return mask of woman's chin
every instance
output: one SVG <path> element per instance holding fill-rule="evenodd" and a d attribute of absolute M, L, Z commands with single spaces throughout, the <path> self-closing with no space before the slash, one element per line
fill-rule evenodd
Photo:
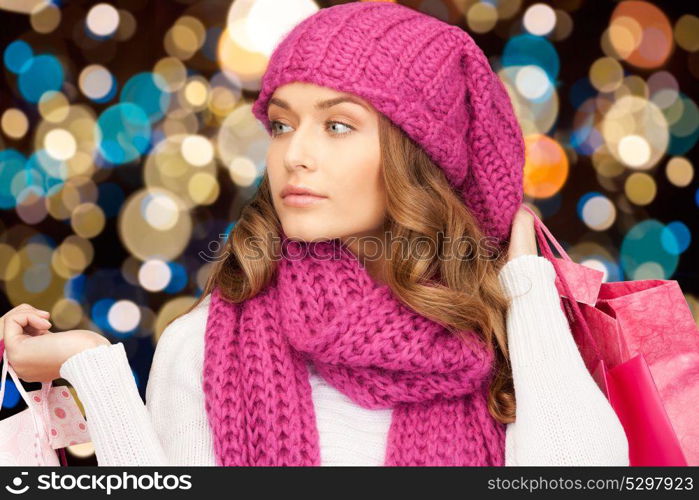
<path fill-rule="evenodd" d="M 283 227 L 285 235 L 289 238 L 295 240 L 312 242 L 313 241 L 320 241 L 329 240 L 334 237 L 329 236 L 327 232 L 318 227 L 309 227 L 305 225 L 294 223 L 295 224 L 285 225 Z"/>

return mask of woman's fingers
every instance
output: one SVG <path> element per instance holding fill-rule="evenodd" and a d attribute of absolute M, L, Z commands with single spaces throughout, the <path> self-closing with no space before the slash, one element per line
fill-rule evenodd
<path fill-rule="evenodd" d="M 25 303 L 22 304 L 16 307 L 11 311 L 9 312 L 18 311 L 25 311 L 34 312 L 39 315 L 43 317 L 47 317 L 51 314 L 47 311 L 42 310 Z"/>
<path fill-rule="evenodd" d="M 11 342 L 25 333 L 25 329 L 30 328 L 38 331 L 47 330 L 51 327 L 51 323 L 45 318 L 36 313 L 25 310 L 21 310 L 4 316 L 4 337 L 6 342 Z"/>
<path fill-rule="evenodd" d="M 48 318 L 50 316 L 50 312 L 38 309 L 28 304 L 24 303 L 13 308 L 0 318 L 0 320 L 5 317 L 11 314 L 18 312 L 33 312 L 37 314 L 42 317 Z"/>
<path fill-rule="evenodd" d="M 508 257 L 510 260 L 523 254 L 538 254 L 536 240 L 536 234 L 534 224 L 534 217 L 524 209 L 520 207 L 515 215 L 512 226 L 509 253 Z"/>
<path fill-rule="evenodd" d="M 7 317 L 19 313 L 29 313 L 38 318 L 43 318 L 47 320 L 50 316 L 49 312 L 35 308 L 29 304 L 24 303 L 15 307 L 9 311 L 0 318 L 0 338 L 4 338 L 4 322 Z M 48 333 L 48 329 L 52 325 L 49 323 L 47 324 L 43 322 L 28 322 L 23 328 L 25 333 L 32 336 L 41 335 Z"/>
<path fill-rule="evenodd" d="M 29 325 L 24 328 L 24 333 L 31 336 L 38 336 L 50 333 L 48 329 L 49 327 L 50 329 L 50 322 L 48 327 L 36 328 L 36 327 Z"/>

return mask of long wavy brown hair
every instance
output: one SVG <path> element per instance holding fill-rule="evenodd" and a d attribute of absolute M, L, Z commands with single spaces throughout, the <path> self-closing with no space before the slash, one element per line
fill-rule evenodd
<path fill-rule="evenodd" d="M 456 334 L 471 330 L 494 352 L 496 362 L 495 373 L 489 385 L 488 408 L 492 416 L 502 424 L 515 421 L 516 408 L 513 381 L 506 336 L 506 316 L 509 303 L 497 277 L 498 271 L 506 262 L 507 253 L 495 243 L 484 256 L 479 242 L 488 241 L 464 203 L 450 186 L 442 170 L 399 128 L 394 125 L 382 114 L 378 112 L 381 159 L 387 206 L 384 232 L 407 242 L 411 250 L 406 259 L 400 248 L 393 248 L 385 266 L 385 282 L 390 286 L 397 298 L 420 314 L 441 324 Z M 276 269 L 275 255 L 280 255 L 280 222 L 273 205 L 268 179 L 265 175 L 254 197 L 245 205 L 235 226 L 221 249 L 220 258 L 216 258 L 202 294 L 181 316 L 191 311 L 217 286 L 226 299 L 238 303 L 255 296 L 269 283 Z M 478 246 L 477 255 L 469 248 L 471 258 L 443 258 L 448 255 L 464 257 L 463 242 Z M 422 257 L 414 251 L 422 247 L 430 257 Z"/>

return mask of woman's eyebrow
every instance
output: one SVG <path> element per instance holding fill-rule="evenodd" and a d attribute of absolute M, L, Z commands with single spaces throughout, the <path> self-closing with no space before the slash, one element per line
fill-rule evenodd
<path fill-rule="evenodd" d="M 345 102 L 353 103 L 358 105 L 369 111 L 368 107 L 360 101 L 350 96 L 341 96 L 339 97 L 316 102 L 315 109 L 320 110 L 327 109 L 335 105 Z M 285 100 L 274 97 L 270 99 L 269 104 L 274 104 L 286 110 L 291 110 L 290 106 Z"/>

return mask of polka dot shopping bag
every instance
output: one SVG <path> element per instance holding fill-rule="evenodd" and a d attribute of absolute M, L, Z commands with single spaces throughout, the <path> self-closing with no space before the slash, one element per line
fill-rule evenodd
<path fill-rule="evenodd" d="M 0 384 L 0 403 L 4 400 L 7 375 L 9 373 L 20 395 L 27 405 L 26 409 L 0 421 L 0 466 L 52 466 L 67 465 L 64 447 L 84 443 L 91 440 L 88 430 L 87 423 L 69 390 L 62 386 L 52 386 L 52 382 L 43 382 L 41 389 L 27 392 L 23 387 L 16 373 L 8 363 L 3 341 L 0 340 L 0 349 L 3 354 L 2 374 Z"/>

